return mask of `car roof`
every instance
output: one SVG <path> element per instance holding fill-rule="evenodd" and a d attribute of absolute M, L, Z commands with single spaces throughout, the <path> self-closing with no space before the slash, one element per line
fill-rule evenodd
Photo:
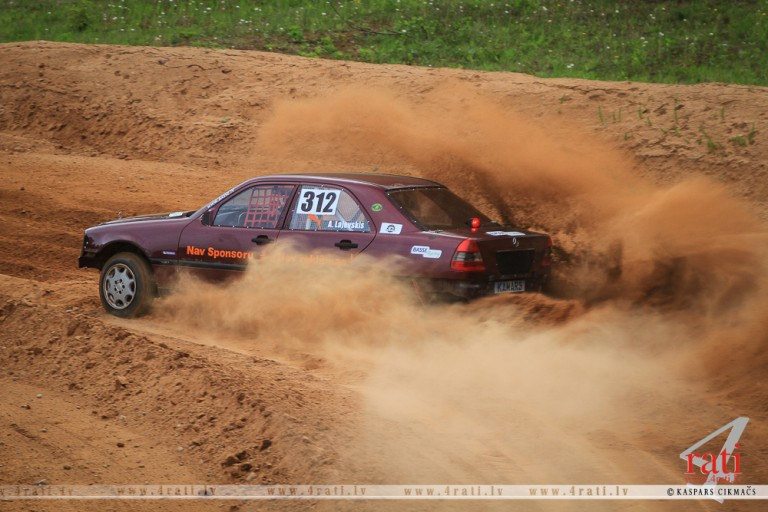
<path fill-rule="evenodd" d="M 299 173 L 295 174 L 288 174 L 261 176 L 253 180 L 261 181 L 267 179 L 288 179 L 305 180 L 309 178 L 330 183 L 339 182 L 364 184 L 386 189 L 418 187 L 428 187 L 443 186 L 442 184 L 429 180 L 421 178 L 409 176 L 391 174 L 375 173 Z"/>

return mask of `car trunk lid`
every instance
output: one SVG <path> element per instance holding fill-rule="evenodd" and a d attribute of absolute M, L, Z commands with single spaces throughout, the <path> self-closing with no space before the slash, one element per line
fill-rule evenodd
<path fill-rule="evenodd" d="M 476 246 L 481 255 L 486 274 L 496 280 L 503 279 L 525 279 L 534 277 L 548 270 L 551 245 L 551 240 L 548 235 L 526 230 L 521 230 L 501 228 L 495 229 L 471 229 L 449 230 L 451 234 L 459 235 L 476 242 Z"/>

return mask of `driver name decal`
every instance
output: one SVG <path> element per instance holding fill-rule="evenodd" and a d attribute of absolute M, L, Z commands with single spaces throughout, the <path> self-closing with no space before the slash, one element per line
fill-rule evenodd
<path fill-rule="evenodd" d="M 360 221 L 354 221 L 350 222 L 342 220 L 331 220 L 326 222 L 326 230 L 362 231 L 366 231 L 367 227 L 367 223 Z"/>

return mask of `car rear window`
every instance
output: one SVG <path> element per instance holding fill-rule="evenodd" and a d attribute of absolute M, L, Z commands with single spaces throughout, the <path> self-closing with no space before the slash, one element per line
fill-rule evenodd
<path fill-rule="evenodd" d="M 467 228 L 472 218 L 479 218 L 482 224 L 492 223 L 490 219 L 479 211 L 473 206 L 462 199 L 446 188 L 440 187 L 431 188 L 422 187 L 410 189 L 394 190 L 387 193 L 390 199 L 398 206 L 414 221 L 423 228 L 431 230 Z"/>

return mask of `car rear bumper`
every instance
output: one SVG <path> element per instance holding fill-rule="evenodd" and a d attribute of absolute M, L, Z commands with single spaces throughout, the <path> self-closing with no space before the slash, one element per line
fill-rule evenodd
<path fill-rule="evenodd" d="M 429 279 L 420 284 L 420 288 L 425 289 L 432 294 L 443 296 L 453 297 L 459 299 L 469 300 L 485 296 L 499 294 L 496 290 L 496 281 L 464 280 L 438 279 Z M 502 281 L 525 281 L 523 293 L 528 292 L 541 292 L 543 289 L 548 279 L 548 275 L 530 276 L 525 278 L 507 279 Z M 515 292 L 503 292 L 506 293 L 517 293 Z"/>

